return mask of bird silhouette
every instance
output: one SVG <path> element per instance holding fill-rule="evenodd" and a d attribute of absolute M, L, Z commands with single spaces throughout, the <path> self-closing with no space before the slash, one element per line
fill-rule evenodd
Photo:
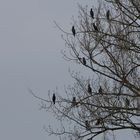
<path fill-rule="evenodd" d="M 106 16 L 107 20 L 110 20 L 110 11 L 109 9 L 106 13 Z"/>
<path fill-rule="evenodd" d="M 94 20 L 94 13 L 92 9 L 92 7 L 90 11 L 90 15 Z"/>
<path fill-rule="evenodd" d="M 101 85 L 98 91 L 101 95 L 103 92 Z"/>
<path fill-rule="evenodd" d="M 92 136 L 91 138 L 87 139 L 88 140 L 92 140 Z"/>
<path fill-rule="evenodd" d="M 74 26 L 72 26 L 72 33 L 75 38 L 76 32 Z"/>
<path fill-rule="evenodd" d="M 130 104 L 130 102 L 128 98 L 126 98 L 125 101 L 125 105 L 128 107 Z"/>
<path fill-rule="evenodd" d="M 76 97 L 73 97 L 72 101 L 72 105 L 75 106 L 76 104 Z"/>
<path fill-rule="evenodd" d="M 91 94 L 92 94 L 92 89 L 89 83 L 88 86 L 88 93 Z"/>
<path fill-rule="evenodd" d="M 86 130 L 90 130 L 90 128 L 91 128 L 88 120 L 85 121 Z"/>
<path fill-rule="evenodd" d="M 94 22 L 93 25 L 95 31 L 99 31 L 96 25 L 95 24 Z"/>
<path fill-rule="evenodd" d="M 102 119 L 100 118 L 98 118 L 96 124 L 94 125 L 98 125 L 102 123 Z"/>
<path fill-rule="evenodd" d="M 86 65 L 86 60 L 84 56 L 83 59 L 83 65 Z"/>
<path fill-rule="evenodd" d="M 53 93 L 52 99 L 53 103 L 54 104 L 55 104 L 56 98 L 55 94 Z"/>

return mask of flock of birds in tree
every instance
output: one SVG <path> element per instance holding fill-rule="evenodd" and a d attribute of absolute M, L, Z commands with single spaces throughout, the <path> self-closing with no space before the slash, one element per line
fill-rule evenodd
<path fill-rule="evenodd" d="M 109 9 L 106 13 L 106 17 L 109 22 L 110 19 L 110 11 Z M 94 18 L 94 13 L 91 7 L 90 12 L 90 16 L 93 20 Z M 72 28 L 72 33 L 75 38 L 76 32 L 75 27 L 73 25 Z M 93 25 L 94 30 L 98 32 L 99 30 L 96 24 L 94 22 Z"/>
<path fill-rule="evenodd" d="M 90 130 L 91 128 L 90 124 L 88 120 L 86 120 L 85 123 L 86 130 Z M 92 95 L 92 91 L 93 92 L 91 87 L 90 84 L 88 84 L 87 89 L 88 93 L 91 95 Z M 72 100 L 72 106 L 76 106 L 77 104 L 76 97 L 73 97 Z M 95 125 L 99 125 L 104 121 L 100 118 L 98 118 L 96 123 L 95 124 Z M 57 103 L 56 102 L 56 97 L 55 93 L 53 93 L 52 100 L 53 104 Z M 110 13 L 109 9 L 106 13 L 106 17 L 109 22 L 110 19 Z M 94 13 L 91 7 L 90 12 L 90 16 L 93 20 L 94 18 Z M 93 22 L 93 27 L 96 32 L 100 31 L 99 30 L 96 24 L 94 23 Z M 75 38 L 76 32 L 75 28 L 73 25 L 72 28 L 72 33 Z M 99 94 L 103 94 L 103 90 L 101 86 L 100 85 L 98 92 Z M 130 102 L 126 97 L 125 101 L 125 105 L 128 106 L 130 105 Z M 82 59 L 83 66 L 84 65 L 86 65 L 86 60 L 84 56 Z"/>
<path fill-rule="evenodd" d="M 94 13 L 92 7 L 90 10 L 90 16 L 93 20 L 94 18 Z M 106 13 L 106 17 L 109 22 L 110 19 L 110 11 L 109 9 Z M 92 23 L 93 27 L 96 32 L 99 32 L 99 30 L 96 24 L 94 23 Z M 76 35 L 76 31 L 74 26 L 72 26 L 72 33 L 75 38 Z M 81 61 L 82 60 L 83 65 L 86 65 L 86 60 L 84 56 L 82 59 L 80 58 Z"/>
<path fill-rule="evenodd" d="M 90 131 L 92 127 L 91 128 L 90 121 L 86 120 L 85 121 L 85 127 L 87 131 Z M 99 118 L 101 117 L 97 118 L 95 125 L 101 125 L 105 122 L 103 122 L 103 118 Z M 71 103 L 72 103 L 72 107 L 76 107 L 79 102 L 76 101 L 76 97 L 73 97 Z M 91 96 L 93 92 L 91 85 L 89 83 L 87 86 L 87 91 Z M 130 102 L 128 98 L 125 98 L 125 103 L 126 107 L 130 106 Z M 52 100 L 52 101 L 55 106 L 56 101 L 56 97 L 55 93 L 53 93 Z M 102 95 L 104 94 L 102 87 L 100 86 L 98 90 L 98 93 Z"/>
<path fill-rule="evenodd" d="M 91 96 L 92 94 L 92 89 L 90 84 L 89 83 L 87 87 L 87 91 Z M 54 105 L 56 102 L 56 97 L 55 93 L 53 93 L 52 97 L 52 101 Z M 76 98 L 77 97 L 73 97 L 72 102 L 73 107 L 74 106 L 77 105 Z M 103 94 L 103 91 L 101 85 L 98 91 L 99 94 Z M 129 104 L 128 101 L 130 100 L 126 100 L 127 104 Z"/>

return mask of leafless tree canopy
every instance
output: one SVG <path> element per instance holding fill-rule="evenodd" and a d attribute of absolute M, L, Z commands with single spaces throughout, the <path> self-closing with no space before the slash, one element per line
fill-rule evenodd
<path fill-rule="evenodd" d="M 75 79 L 75 83 L 67 88 L 66 88 L 65 92 L 67 96 L 62 97 L 57 92 L 55 106 L 51 101 L 53 93 L 48 95 L 51 97 L 46 100 L 40 98 L 46 105 L 44 108 L 52 111 L 58 121 L 60 121 L 61 126 L 59 130 L 47 129 L 49 133 L 61 136 L 65 139 L 75 140 L 91 140 L 95 137 L 102 134 L 107 133 L 109 134 L 113 132 L 126 130 L 128 129 L 134 131 L 135 134 L 140 134 L 140 0 L 100 0 L 100 1 L 97 7 L 90 6 L 86 7 L 79 6 L 79 15 L 76 20 L 73 21 L 73 31 L 69 33 L 65 32 L 63 38 L 66 45 L 66 49 L 70 53 L 64 53 L 65 58 L 89 70 L 91 76 L 89 80 L 77 74 L 71 72 L 71 76 Z M 91 7 L 93 12 L 91 14 Z"/>

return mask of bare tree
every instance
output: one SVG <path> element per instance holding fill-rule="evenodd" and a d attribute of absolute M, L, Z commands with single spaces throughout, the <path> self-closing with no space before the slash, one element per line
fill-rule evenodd
<path fill-rule="evenodd" d="M 58 130 L 46 129 L 51 134 L 67 137 L 65 138 L 70 139 L 82 140 L 85 139 L 91 140 L 95 137 L 102 134 L 125 130 L 131 130 L 140 135 L 140 0 L 101 0 L 99 3 L 97 8 L 79 6 L 79 13 L 78 20 L 74 21 L 73 29 L 71 33 L 64 32 L 65 36 L 63 38 L 65 42 L 68 53 L 63 53 L 66 59 L 77 63 L 77 65 L 81 65 L 89 70 L 90 78 L 85 78 L 75 73 L 71 73 L 71 76 L 75 79 L 75 83 L 67 88 L 65 89 L 66 96 L 60 96 L 57 92 L 56 97 L 55 105 L 51 102 L 52 96 L 50 93 L 48 99 L 43 99 L 37 96 L 31 91 L 30 92 L 37 98 L 41 99 L 46 105 L 43 109 L 51 110 L 55 114 L 56 118 L 61 124 L 61 128 Z"/>

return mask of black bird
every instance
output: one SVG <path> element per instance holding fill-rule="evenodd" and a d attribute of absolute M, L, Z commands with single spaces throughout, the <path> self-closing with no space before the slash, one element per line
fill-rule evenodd
<path fill-rule="evenodd" d="M 92 89 L 89 83 L 88 86 L 88 93 L 91 94 L 92 94 Z"/>
<path fill-rule="evenodd" d="M 72 105 L 75 106 L 76 104 L 76 97 L 73 97 L 72 101 Z"/>
<path fill-rule="evenodd" d="M 106 13 L 107 20 L 110 20 L 110 12 L 109 9 Z"/>
<path fill-rule="evenodd" d="M 101 124 L 102 120 L 101 118 L 98 118 L 96 124 L 94 125 L 98 125 Z"/>
<path fill-rule="evenodd" d="M 87 139 L 88 140 L 92 140 L 92 136 L 91 138 Z"/>
<path fill-rule="evenodd" d="M 125 101 L 126 106 L 128 107 L 130 104 L 130 102 L 128 98 L 126 98 Z"/>
<path fill-rule="evenodd" d="M 90 130 L 90 128 L 91 128 L 88 120 L 85 121 L 86 130 Z"/>
<path fill-rule="evenodd" d="M 92 140 L 92 136 L 91 138 L 87 139 L 88 140 Z"/>
<path fill-rule="evenodd" d="M 103 92 L 102 87 L 101 89 L 101 85 L 98 91 L 101 95 Z"/>
<path fill-rule="evenodd" d="M 90 15 L 94 20 L 94 13 L 92 9 L 92 7 L 90 11 Z"/>
<path fill-rule="evenodd" d="M 83 59 L 83 65 L 86 65 L 86 60 L 84 56 Z"/>
<path fill-rule="evenodd" d="M 95 31 L 99 31 L 96 25 L 95 24 L 94 22 L 93 25 Z"/>
<path fill-rule="evenodd" d="M 52 100 L 55 105 L 56 97 L 54 93 L 53 92 Z"/>
<path fill-rule="evenodd" d="M 76 32 L 74 26 L 72 26 L 72 33 L 75 38 L 75 36 Z"/>

